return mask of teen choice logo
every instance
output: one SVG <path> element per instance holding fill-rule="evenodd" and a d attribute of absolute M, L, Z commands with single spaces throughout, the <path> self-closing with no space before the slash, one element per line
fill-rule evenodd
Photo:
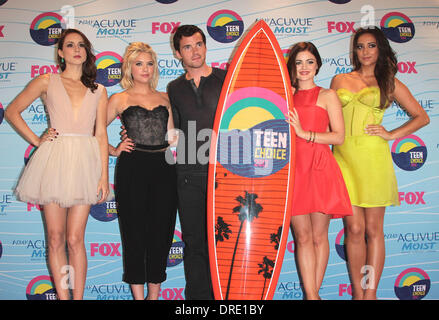
<path fill-rule="evenodd" d="M 117 212 L 117 208 L 115 200 L 113 195 L 113 197 L 111 201 L 107 201 L 99 204 L 92 205 L 90 209 L 90 215 L 94 218 L 99 221 L 105 222 L 109 222 L 114 220 L 118 217 Z M 114 192 L 114 185 L 110 185 Z"/>
<path fill-rule="evenodd" d="M 122 57 L 116 53 L 108 51 L 106 51 L 96 55 L 97 78 L 96 81 L 101 84 L 107 87 L 113 86 L 119 83 L 122 77 L 121 67 L 122 65 Z"/>
<path fill-rule="evenodd" d="M 394 288 L 396 296 L 401 300 L 419 300 L 424 298 L 428 293 L 430 289 L 431 283 L 429 276 L 426 272 L 419 268 L 409 268 L 402 272 L 397 278 L 395 282 Z"/>
<path fill-rule="evenodd" d="M 288 109 L 286 101 L 276 93 L 268 89 L 257 87 L 247 87 L 235 91 L 228 97 L 220 123 L 217 153 L 217 161 L 230 171 L 244 177 L 262 177 L 271 175 L 282 169 L 289 161 L 290 129 L 285 120 Z"/>
<path fill-rule="evenodd" d="M 427 158 L 427 149 L 424 142 L 418 137 L 414 135 L 410 135 L 403 138 L 396 139 L 392 145 L 391 151 L 393 160 L 396 165 L 400 168 L 407 171 L 413 171 L 418 169 L 423 166 Z"/>
<path fill-rule="evenodd" d="M 32 39 L 37 43 L 41 45 L 48 46 L 52 45 L 57 43 L 64 28 L 66 28 L 65 23 L 62 16 L 56 13 L 52 12 L 47 12 L 41 14 L 34 18 L 31 24 L 30 29 L 30 34 Z"/>
<path fill-rule="evenodd" d="M 174 232 L 174 236 L 172 244 L 169 253 L 167 261 L 167 267 L 173 267 L 179 264 L 183 261 L 184 251 L 184 243 L 182 240 L 182 236 L 180 231 L 176 230 Z"/>
<path fill-rule="evenodd" d="M 282 49 L 282 54 L 284 58 L 286 63 L 288 63 L 288 59 L 290 51 L 290 49 Z"/>
<path fill-rule="evenodd" d="M 0 124 L 1 124 L 4 118 L 4 109 L 1 103 L 0 104 Z"/>
<path fill-rule="evenodd" d="M 51 277 L 46 275 L 35 277 L 35 278 L 31 280 L 27 286 L 26 291 L 26 296 L 28 300 L 57 300 L 56 292 Z"/>
<path fill-rule="evenodd" d="M 335 244 L 336 251 L 337 253 L 340 257 L 341 258 L 346 261 L 345 247 L 344 244 L 345 232 L 345 228 L 341 229 L 339 233 L 337 234 Z"/>
<path fill-rule="evenodd" d="M 352 0 L 328 0 L 331 2 L 337 4 L 345 4 L 350 2 Z"/>
<path fill-rule="evenodd" d="M 381 29 L 389 40 L 399 43 L 403 43 L 409 41 L 414 37 L 415 33 L 415 28 L 413 23 L 410 18 L 403 14 L 398 12 L 391 12 L 382 17 L 380 25 Z"/>
<path fill-rule="evenodd" d="M 33 154 L 37 149 L 38 148 L 32 145 L 29 145 L 25 151 L 24 160 L 25 165 L 27 164 Z"/>
<path fill-rule="evenodd" d="M 236 13 L 230 10 L 221 10 L 212 14 L 209 18 L 207 24 L 207 30 L 210 36 L 217 41 L 223 43 L 229 43 L 234 41 L 238 39 L 242 34 L 244 30 L 244 24 L 241 17 Z"/>

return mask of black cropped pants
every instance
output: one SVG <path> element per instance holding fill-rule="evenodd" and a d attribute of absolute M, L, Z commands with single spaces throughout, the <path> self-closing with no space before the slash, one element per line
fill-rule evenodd
<path fill-rule="evenodd" d="M 165 152 L 148 152 L 135 150 L 130 153 L 122 152 L 117 162 L 115 174 L 115 192 L 123 252 L 123 281 L 130 284 L 160 283 L 166 280 L 166 272 L 167 260 L 173 237 L 175 225 L 177 204 L 176 177 L 175 165 L 168 164 L 165 159 Z"/>
<path fill-rule="evenodd" d="M 186 282 L 185 291 L 185 300 L 212 300 L 213 296 L 210 272 L 207 236 L 207 175 L 202 174 L 177 172 L 177 178 L 178 200 L 178 210 L 182 232 L 183 240 L 185 244 L 184 253 L 184 269 Z"/>

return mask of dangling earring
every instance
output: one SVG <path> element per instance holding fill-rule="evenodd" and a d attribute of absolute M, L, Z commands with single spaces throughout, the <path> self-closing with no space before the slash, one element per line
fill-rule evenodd
<path fill-rule="evenodd" d="M 61 58 L 61 63 L 64 63 L 64 58 Z"/>

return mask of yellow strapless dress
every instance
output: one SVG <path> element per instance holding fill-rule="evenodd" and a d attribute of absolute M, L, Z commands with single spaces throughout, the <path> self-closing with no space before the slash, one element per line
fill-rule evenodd
<path fill-rule="evenodd" d="M 397 183 L 388 142 L 381 137 L 367 135 L 364 130 L 368 124 L 381 124 L 385 110 L 379 108 L 380 92 L 378 87 L 367 87 L 355 93 L 343 88 L 337 90 L 337 94 L 342 103 L 345 128 L 345 143 L 333 147 L 334 156 L 338 163 L 343 175 L 352 205 L 363 207 L 380 207 L 400 204 L 398 194 Z"/>

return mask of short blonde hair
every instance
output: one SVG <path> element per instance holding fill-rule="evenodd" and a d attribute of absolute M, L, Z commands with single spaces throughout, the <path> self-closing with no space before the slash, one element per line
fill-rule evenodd
<path fill-rule="evenodd" d="M 133 62 L 137 57 L 141 53 L 148 53 L 150 54 L 154 64 L 154 69 L 152 77 L 150 83 L 150 87 L 155 90 L 158 84 L 159 77 L 159 73 L 157 60 L 157 56 L 155 52 L 148 44 L 141 42 L 132 42 L 126 49 L 123 57 L 122 70 L 122 77 L 121 84 L 122 88 L 127 89 L 132 88 L 134 85 L 133 78 L 131 72 L 131 67 Z"/>

